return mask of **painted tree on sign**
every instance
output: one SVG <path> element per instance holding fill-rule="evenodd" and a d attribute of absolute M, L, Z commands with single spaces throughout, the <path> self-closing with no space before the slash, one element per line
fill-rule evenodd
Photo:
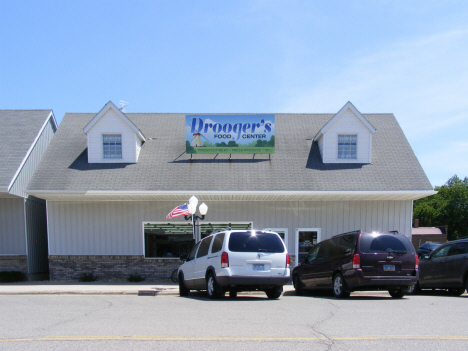
<path fill-rule="evenodd" d="M 448 240 L 454 240 L 464 236 L 468 236 L 468 178 L 460 179 L 456 174 L 443 185 L 434 188 L 438 193 L 432 196 L 414 201 L 413 218 L 420 220 L 420 226 L 439 226 L 448 225 Z"/>

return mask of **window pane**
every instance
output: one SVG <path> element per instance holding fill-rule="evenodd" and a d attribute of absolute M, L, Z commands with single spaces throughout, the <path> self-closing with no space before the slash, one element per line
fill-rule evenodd
<path fill-rule="evenodd" d="M 202 241 L 201 242 L 200 247 L 197 254 L 197 258 L 205 256 L 208 254 L 209 247 L 212 239 L 214 237 L 210 236 L 208 237 Z"/>
<path fill-rule="evenodd" d="M 121 160 L 122 156 L 121 135 L 103 135 L 103 157 L 106 158 L 112 158 L 110 159 L 117 158 Z"/>
<path fill-rule="evenodd" d="M 219 252 L 222 248 L 223 243 L 225 234 L 224 233 L 222 234 L 217 234 L 215 237 L 212 248 L 212 253 L 214 253 Z"/>

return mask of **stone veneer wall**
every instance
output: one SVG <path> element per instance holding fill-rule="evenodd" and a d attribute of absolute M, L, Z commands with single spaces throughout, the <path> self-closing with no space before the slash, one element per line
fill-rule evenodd
<path fill-rule="evenodd" d="M 141 276 L 147 279 L 170 280 L 172 272 L 183 263 L 178 259 L 149 259 L 142 256 L 91 256 L 81 255 L 79 256 L 49 256 L 49 266 L 50 280 L 79 280 L 81 274 L 86 273 L 91 273 L 97 277 L 100 281 L 125 280 L 132 274 Z"/>
<path fill-rule="evenodd" d="M 14 255 L 8 256 L 10 255 L 6 256 L 0 256 L 0 271 L 19 271 L 26 274 L 28 273 L 27 262 L 27 256 L 25 255 Z"/>

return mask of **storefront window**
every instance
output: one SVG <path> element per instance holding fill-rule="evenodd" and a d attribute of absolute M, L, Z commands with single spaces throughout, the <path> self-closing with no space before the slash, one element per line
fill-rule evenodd
<path fill-rule="evenodd" d="M 188 254 L 194 245 L 193 236 L 193 231 L 191 222 L 174 222 L 170 223 L 152 222 L 144 222 L 144 234 L 145 258 L 178 258 L 183 254 Z M 205 222 L 196 226 L 199 231 L 202 239 L 212 233 L 225 230 L 229 227 L 233 230 L 249 230 L 253 227 L 251 222 L 224 223 Z"/>

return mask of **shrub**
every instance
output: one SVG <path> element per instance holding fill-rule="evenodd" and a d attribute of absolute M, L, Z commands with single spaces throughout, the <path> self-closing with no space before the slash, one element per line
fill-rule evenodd
<path fill-rule="evenodd" d="M 82 273 L 80 276 L 79 281 L 82 282 L 95 282 L 97 279 L 98 278 L 91 273 Z"/>
<path fill-rule="evenodd" d="M 26 275 L 24 273 L 17 271 L 3 271 L 1 272 L 0 273 L 0 282 L 5 283 L 26 281 L 27 279 Z"/>
<path fill-rule="evenodd" d="M 145 280 L 145 278 L 137 274 L 132 274 L 126 279 L 130 282 L 140 282 Z"/>

